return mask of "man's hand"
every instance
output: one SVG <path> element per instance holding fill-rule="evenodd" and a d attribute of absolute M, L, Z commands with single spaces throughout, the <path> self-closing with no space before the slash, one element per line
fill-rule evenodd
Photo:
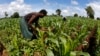
<path fill-rule="evenodd" d="M 42 27 L 38 29 L 41 29 L 39 30 L 46 31 L 50 31 L 48 30 L 52 31 L 55 29 L 52 27 L 47 27 L 49 28 L 43 27 Z"/>
<path fill-rule="evenodd" d="M 48 31 L 48 28 L 42 27 L 39 29 L 43 31 Z"/>

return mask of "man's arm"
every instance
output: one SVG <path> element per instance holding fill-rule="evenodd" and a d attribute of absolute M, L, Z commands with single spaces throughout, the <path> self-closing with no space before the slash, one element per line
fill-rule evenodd
<path fill-rule="evenodd" d="M 40 26 L 38 21 L 35 22 L 35 27 L 41 28 L 41 26 Z"/>
<path fill-rule="evenodd" d="M 38 16 L 34 15 L 33 15 L 28 22 L 28 26 L 32 28 L 30 29 L 34 30 L 32 31 L 36 30 L 35 27 L 32 26 L 32 21 L 34 21 L 34 19 Z"/>

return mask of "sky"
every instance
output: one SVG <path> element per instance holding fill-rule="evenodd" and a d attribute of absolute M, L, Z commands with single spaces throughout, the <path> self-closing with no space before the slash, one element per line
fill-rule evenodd
<path fill-rule="evenodd" d="M 28 13 L 33 12 L 38 12 L 42 9 L 46 9 L 48 11 L 48 15 L 55 14 L 57 13 L 55 12 L 57 9 L 61 9 L 62 12 L 60 13 L 64 16 L 72 16 L 76 13 L 80 16 L 87 16 L 85 9 L 87 6 L 91 6 L 93 9 L 95 13 L 95 18 L 98 17 L 100 17 L 100 5 L 99 7 L 100 3 L 100 0 L 4 0 L 0 1 L 0 18 L 1 18 L 5 16 L 4 12 L 7 12 L 10 17 L 14 12 L 18 11 L 16 12 L 19 12 L 20 15 L 23 16 Z"/>

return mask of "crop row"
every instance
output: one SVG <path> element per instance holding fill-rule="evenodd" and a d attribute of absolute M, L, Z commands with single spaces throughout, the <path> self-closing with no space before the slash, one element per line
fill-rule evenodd
<path fill-rule="evenodd" d="M 42 19 L 39 22 L 41 26 L 46 27 L 50 30 L 48 31 L 42 31 L 38 29 L 37 29 L 39 34 L 38 35 L 38 39 L 33 40 L 31 41 L 28 39 L 23 38 L 22 34 L 21 33 L 19 24 L 19 20 L 18 18 L 14 19 L 4 19 L 0 20 L 0 40 L 1 42 L 4 46 L 8 52 L 10 56 L 20 56 L 25 55 L 23 56 L 28 55 L 26 56 L 39 55 L 37 54 L 44 56 L 71 56 L 82 55 L 87 56 L 92 55 L 87 51 L 85 51 L 77 49 L 79 46 L 80 45 L 85 45 L 86 47 L 88 46 L 87 43 L 89 41 L 85 41 L 85 40 L 90 33 L 91 35 L 91 31 L 95 32 L 92 30 L 95 28 L 98 30 L 95 30 L 96 46 L 96 48 L 94 52 L 95 55 L 99 56 L 100 54 L 99 55 L 100 50 L 99 46 L 100 42 L 100 37 L 99 39 L 100 35 L 100 21 L 93 20 L 89 19 L 82 19 L 70 17 L 65 21 L 62 20 L 61 17 L 46 17 Z M 96 25 L 97 25 L 97 27 L 93 27 Z M 50 29 L 53 28 L 53 30 Z M 85 50 L 87 50 L 86 48 Z"/>

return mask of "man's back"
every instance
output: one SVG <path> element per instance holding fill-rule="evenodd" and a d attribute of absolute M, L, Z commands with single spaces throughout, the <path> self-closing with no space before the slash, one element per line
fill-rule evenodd
<path fill-rule="evenodd" d="M 25 19 L 28 23 L 29 19 L 33 16 L 31 15 L 36 15 L 38 13 L 34 12 L 31 12 L 33 13 L 30 13 L 24 16 Z"/>

